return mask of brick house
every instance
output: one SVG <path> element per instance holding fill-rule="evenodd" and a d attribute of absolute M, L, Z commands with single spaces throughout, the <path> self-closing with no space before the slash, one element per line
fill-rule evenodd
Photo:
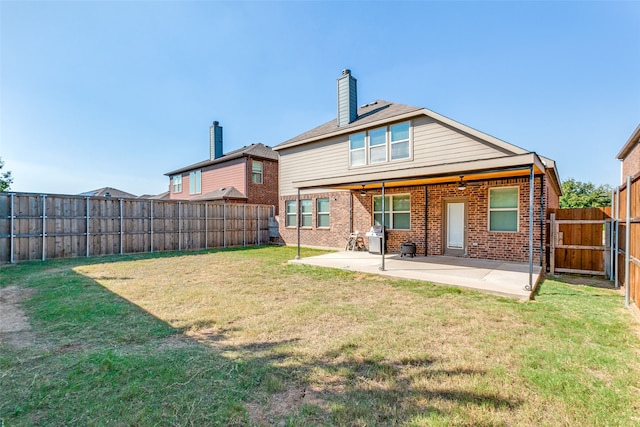
<path fill-rule="evenodd" d="M 621 161 L 621 183 L 625 183 L 628 176 L 632 176 L 633 177 L 640 174 L 640 124 L 638 126 L 618 154 L 617 159 Z"/>
<path fill-rule="evenodd" d="M 347 69 L 337 81 L 338 112 L 335 119 L 273 147 L 280 154 L 280 234 L 285 244 L 339 248 L 344 248 L 346 238 L 354 231 L 365 232 L 384 221 L 387 230 L 386 247 L 387 252 L 398 252 L 402 243 L 415 243 L 418 254 L 433 256 L 442 255 L 521 262 L 543 263 L 546 209 L 559 207 L 560 182 L 554 161 L 481 132 L 427 109 L 379 100 L 357 108 L 356 80 Z"/>
<path fill-rule="evenodd" d="M 216 120 L 210 128 L 210 158 L 206 160 L 166 173 L 169 178 L 169 200 L 216 201 L 234 203 L 263 204 L 275 206 L 276 212 L 278 208 L 278 153 L 261 143 L 251 145 L 223 154 L 222 128 Z"/>

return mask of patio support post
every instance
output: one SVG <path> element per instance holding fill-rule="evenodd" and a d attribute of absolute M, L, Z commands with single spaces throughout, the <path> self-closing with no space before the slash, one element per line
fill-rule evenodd
<path fill-rule="evenodd" d="M 425 258 L 428 254 L 428 211 L 429 213 L 428 206 L 428 187 L 426 184 L 424 188 L 425 206 L 425 230 L 424 228 L 425 235 L 424 240 L 425 250 L 425 254 L 424 252 Z"/>
<path fill-rule="evenodd" d="M 385 225 L 385 190 L 384 181 L 381 184 L 382 208 L 382 228 L 381 251 L 381 259 L 382 257 L 381 263 L 380 270 L 385 272 L 385 249 L 386 241 L 385 236 L 386 232 Z"/>
<path fill-rule="evenodd" d="M 10 263 L 14 264 L 14 248 L 15 242 L 14 244 L 15 235 L 14 231 L 15 227 L 15 217 L 16 219 L 15 212 L 15 194 L 11 192 L 10 197 L 10 254 Z"/>
<path fill-rule="evenodd" d="M 533 222 L 534 224 L 533 217 L 534 209 L 533 205 L 534 199 L 534 170 L 533 165 L 530 168 L 530 177 L 529 184 L 530 188 L 529 195 L 529 283 L 524 289 L 528 291 L 533 291 Z"/>
<path fill-rule="evenodd" d="M 610 264 L 609 280 L 613 280 L 614 276 L 614 244 L 614 240 L 615 232 L 614 234 L 615 212 L 615 190 L 612 190 L 611 195 L 611 215 L 612 221 L 610 222 L 609 237 Z"/>
<path fill-rule="evenodd" d="M 620 208 L 620 187 L 616 187 L 616 199 L 615 222 L 615 251 L 614 258 L 615 262 L 614 277 L 614 285 L 615 289 L 619 289 L 619 277 L 618 279 L 619 271 L 619 230 Z"/>
<path fill-rule="evenodd" d="M 545 253 L 544 246 L 544 236 L 545 238 L 544 229 L 545 219 L 544 215 L 545 193 L 544 188 L 545 190 L 545 175 L 541 175 L 541 187 L 540 210 L 540 248 L 539 265 L 543 268 L 543 254 Z"/>
<path fill-rule="evenodd" d="M 295 259 L 299 260 L 301 258 L 300 255 L 300 220 L 301 222 L 300 215 L 300 188 L 297 189 L 296 211 L 296 215 L 297 235 L 297 254 L 295 258 Z"/>
<path fill-rule="evenodd" d="M 629 280 L 630 272 L 630 248 L 631 208 L 631 176 L 629 175 L 626 182 L 626 214 L 625 219 L 626 223 L 625 230 L 625 296 L 625 307 L 628 308 L 630 303 L 630 278 Z"/>

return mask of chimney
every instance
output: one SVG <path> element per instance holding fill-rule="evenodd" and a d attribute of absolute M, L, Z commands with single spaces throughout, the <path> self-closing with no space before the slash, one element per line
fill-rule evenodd
<path fill-rule="evenodd" d="M 348 69 L 342 70 L 342 76 L 337 79 L 337 108 L 338 112 L 337 119 L 337 126 L 343 126 L 349 124 L 356 120 L 357 116 L 357 80 L 351 75 L 351 71 Z"/>
<path fill-rule="evenodd" d="M 210 129 L 210 160 L 217 159 L 223 155 L 223 148 L 222 127 L 220 126 L 218 121 L 214 121 Z"/>

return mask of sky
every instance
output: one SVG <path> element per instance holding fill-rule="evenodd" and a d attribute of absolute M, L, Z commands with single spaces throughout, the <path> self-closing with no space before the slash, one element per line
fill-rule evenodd
<path fill-rule="evenodd" d="M 570 179 L 614 186 L 620 184 L 620 164 L 616 156 L 640 122 L 640 2 L 400 1 L 231 1 L 60 1 L 0 0 L 0 157 L 14 177 L 11 191 L 56 194 L 76 194 L 109 186 L 137 195 L 161 193 L 168 190 L 168 172 L 209 158 L 209 127 L 214 120 L 224 127 L 224 152 L 255 143 L 276 145 L 336 117 L 336 80 L 345 68 L 358 79 L 358 105 L 379 99 L 424 107 L 507 142 L 555 160 L 562 180 Z"/>

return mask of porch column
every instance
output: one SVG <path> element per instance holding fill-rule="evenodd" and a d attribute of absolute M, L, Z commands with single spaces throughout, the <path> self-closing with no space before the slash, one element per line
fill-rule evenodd
<path fill-rule="evenodd" d="M 297 189 L 296 211 L 296 215 L 297 235 L 297 254 L 295 258 L 299 260 L 300 258 L 300 220 L 301 222 L 300 215 L 300 188 Z M 285 213 L 285 222 L 286 220 L 286 211 Z"/>
<path fill-rule="evenodd" d="M 382 208 L 382 228 L 381 251 L 381 265 L 380 270 L 385 272 L 385 248 L 386 242 L 385 233 L 386 235 L 385 228 L 385 190 L 384 181 L 381 184 Z"/>

